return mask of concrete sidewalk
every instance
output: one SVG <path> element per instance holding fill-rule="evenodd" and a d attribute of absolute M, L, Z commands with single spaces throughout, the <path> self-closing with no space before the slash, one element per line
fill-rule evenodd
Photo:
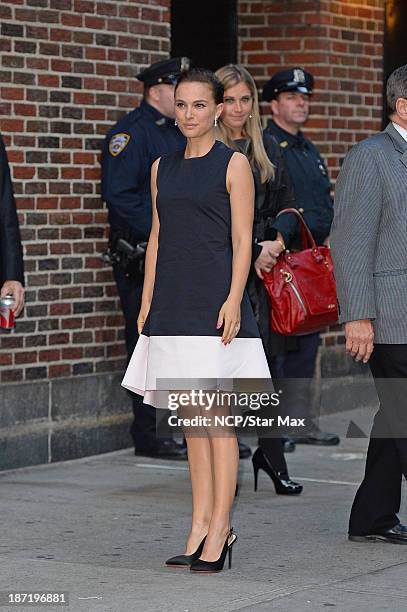
<path fill-rule="evenodd" d="M 291 475 L 304 484 L 304 493 L 298 497 L 277 496 L 264 472 L 260 472 L 258 493 L 254 493 L 251 460 L 241 462 L 241 492 L 235 504 L 233 524 L 239 539 L 234 548 L 233 568 L 214 575 L 194 575 L 185 570 L 162 567 L 166 558 L 182 551 L 190 516 L 190 495 L 188 474 L 185 463 L 136 458 L 130 450 L 75 461 L 0 474 L 1 539 L 0 544 L 0 591 L 69 591 L 69 606 L 39 606 L 34 610 L 52 610 L 124 612 L 282 611 L 324 610 L 329 607 L 348 612 L 403 611 L 407 610 L 407 547 L 384 544 L 358 544 L 348 542 L 346 536 L 349 509 L 357 486 L 363 474 L 366 439 L 343 439 L 341 446 L 328 448 L 298 446 L 294 454 L 287 454 Z M 344 436 L 351 416 L 367 432 L 371 415 L 356 413 L 324 417 L 321 425 Z M 27 610 L 21 606 L 9 605 L 0 610 Z"/>

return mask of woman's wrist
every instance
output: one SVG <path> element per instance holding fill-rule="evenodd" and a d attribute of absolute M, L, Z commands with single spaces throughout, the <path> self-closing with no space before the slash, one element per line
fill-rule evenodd
<path fill-rule="evenodd" d="M 241 302 L 243 297 L 243 294 L 239 295 L 236 294 L 231 292 L 228 296 L 227 299 L 228 302 L 233 302 L 237 304 L 238 305 L 240 305 Z"/>

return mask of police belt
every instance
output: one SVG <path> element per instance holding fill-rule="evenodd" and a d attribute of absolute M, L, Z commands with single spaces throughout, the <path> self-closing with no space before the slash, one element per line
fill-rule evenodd
<path fill-rule="evenodd" d="M 145 255 L 147 246 L 147 241 L 137 241 L 130 232 L 112 229 L 110 233 L 108 249 L 103 255 L 104 262 L 120 267 L 127 277 L 142 278 L 144 274 Z"/>

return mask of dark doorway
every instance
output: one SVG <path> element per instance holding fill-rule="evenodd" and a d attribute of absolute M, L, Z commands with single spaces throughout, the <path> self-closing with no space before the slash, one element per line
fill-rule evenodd
<path fill-rule="evenodd" d="M 172 46 L 171 53 L 172 57 L 185 56 L 190 58 L 196 66 L 208 68 L 214 70 L 228 63 L 235 63 L 237 59 L 237 0 L 204 0 L 198 4 L 190 0 L 172 0 L 171 6 L 172 16 L 171 20 L 172 36 Z"/>
<path fill-rule="evenodd" d="M 384 48 L 384 81 L 386 82 L 388 77 L 394 69 L 407 63 L 407 4 L 406 0 L 386 0 L 385 9 L 385 25 Z M 387 113 L 385 97 L 384 95 L 384 122 L 387 123 Z"/>

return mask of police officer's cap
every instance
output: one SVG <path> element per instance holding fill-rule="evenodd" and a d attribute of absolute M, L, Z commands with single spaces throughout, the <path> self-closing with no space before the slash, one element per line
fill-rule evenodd
<path fill-rule="evenodd" d="M 311 94 L 313 89 L 314 81 L 312 74 L 298 67 L 292 69 L 278 72 L 273 75 L 271 79 L 267 82 L 263 88 L 263 100 L 268 102 L 277 97 L 280 92 L 297 92 L 305 94 Z"/>
<path fill-rule="evenodd" d="M 182 57 L 178 58 L 173 58 L 157 62 L 140 72 L 137 76 L 138 80 L 144 83 L 144 85 L 150 87 L 159 84 L 168 84 L 175 85 L 179 76 L 190 68 L 190 60 L 186 57 Z"/>

